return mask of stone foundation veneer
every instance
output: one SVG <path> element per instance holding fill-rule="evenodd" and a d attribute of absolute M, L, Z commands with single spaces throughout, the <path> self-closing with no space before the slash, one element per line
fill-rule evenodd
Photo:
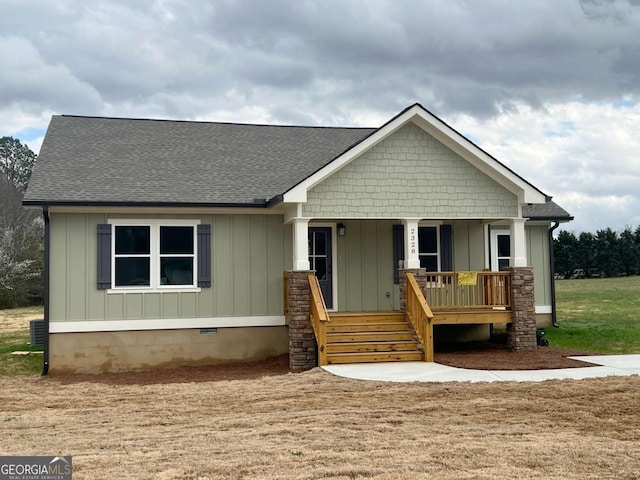
<path fill-rule="evenodd" d="M 310 319 L 310 292 L 308 276 L 312 271 L 290 271 L 285 273 L 288 277 L 288 288 L 287 294 L 289 334 L 289 367 L 292 372 L 300 372 L 317 367 L 317 347 L 312 325 Z"/>
<path fill-rule="evenodd" d="M 535 300 L 533 268 L 529 267 L 514 267 L 510 268 L 512 281 L 512 323 L 507 324 L 507 344 L 512 351 L 534 350 L 537 348 L 536 333 L 536 323 Z"/>

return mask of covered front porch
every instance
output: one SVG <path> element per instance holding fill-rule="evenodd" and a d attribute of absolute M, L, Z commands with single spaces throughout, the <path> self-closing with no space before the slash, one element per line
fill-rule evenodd
<path fill-rule="evenodd" d="M 527 267 L 524 220 L 499 221 L 503 231 L 509 233 L 508 262 L 491 261 L 491 222 L 474 220 L 422 221 L 418 219 L 388 220 L 347 220 L 321 223 L 306 219 L 293 221 L 294 265 L 299 269 L 285 272 L 285 315 L 289 326 L 291 367 L 295 370 L 336 363 L 433 360 L 434 325 L 470 325 L 507 324 L 513 348 L 535 348 L 535 306 L 532 269 Z M 515 312 L 520 311 L 523 301 L 527 302 L 528 335 L 524 336 L 513 324 Z M 527 286 L 526 299 L 521 293 L 523 281 Z M 502 271 L 492 270 L 491 265 L 507 268 Z M 454 271 L 441 268 L 463 267 Z M 426 265 L 436 268 L 427 271 Z"/>

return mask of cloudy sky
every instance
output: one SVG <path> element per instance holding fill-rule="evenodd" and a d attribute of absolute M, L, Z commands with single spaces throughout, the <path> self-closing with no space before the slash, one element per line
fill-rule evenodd
<path fill-rule="evenodd" d="M 69 114 L 313 125 L 378 126 L 410 104 L 419 102 L 550 195 L 577 219 L 564 228 L 578 232 L 640 225 L 640 0 L 353 0 L 0 0 L 0 134 L 19 138 L 37 153 L 51 114 Z"/>

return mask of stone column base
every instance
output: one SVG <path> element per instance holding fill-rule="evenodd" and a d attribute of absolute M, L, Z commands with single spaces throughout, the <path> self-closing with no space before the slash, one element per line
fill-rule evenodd
<path fill-rule="evenodd" d="M 317 356 L 317 346 L 310 320 L 310 292 L 308 276 L 312 271 L 290 271 L 285 273 L 288 277 L 288 289 L 286 293 L 288 300 L 289 338 L 289 367 L 292 372 L 299 372 L 311 369 L 318 365 Z"/>
<path fill-rule="evenodd" d="M 406 273 L 412 273 L 414 276 L 423 294 L 426 295 L 426 269 L 421 268 L 417 269 L 399 269 L 399 297 L 400 311 L 406 312 L 406 287 L 407 289 L 406 280 Z"/>
<path fill-rule="evenodd" d="M 512 291 L 512 323 L 507 324 L 507 344 L 512 351 L 536 350 L 537 346 L 536 335 L 536 323 L 535 300 L 533 268 L 529 267 L 514 267 L 510 269 L 511 273 Z"/>

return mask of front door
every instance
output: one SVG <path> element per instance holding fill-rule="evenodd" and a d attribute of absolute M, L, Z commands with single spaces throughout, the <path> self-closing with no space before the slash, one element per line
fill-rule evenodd
<path fill-rule="evenodd" d="M 315 270 L 323 296 L 324 296 L 326 306 L 329 310 L 333 308 L 332 269 L 332 231 L 330 227 L 309 227 L 308 231 L 309 243 L 309 261 L 311 270 Z"/>

